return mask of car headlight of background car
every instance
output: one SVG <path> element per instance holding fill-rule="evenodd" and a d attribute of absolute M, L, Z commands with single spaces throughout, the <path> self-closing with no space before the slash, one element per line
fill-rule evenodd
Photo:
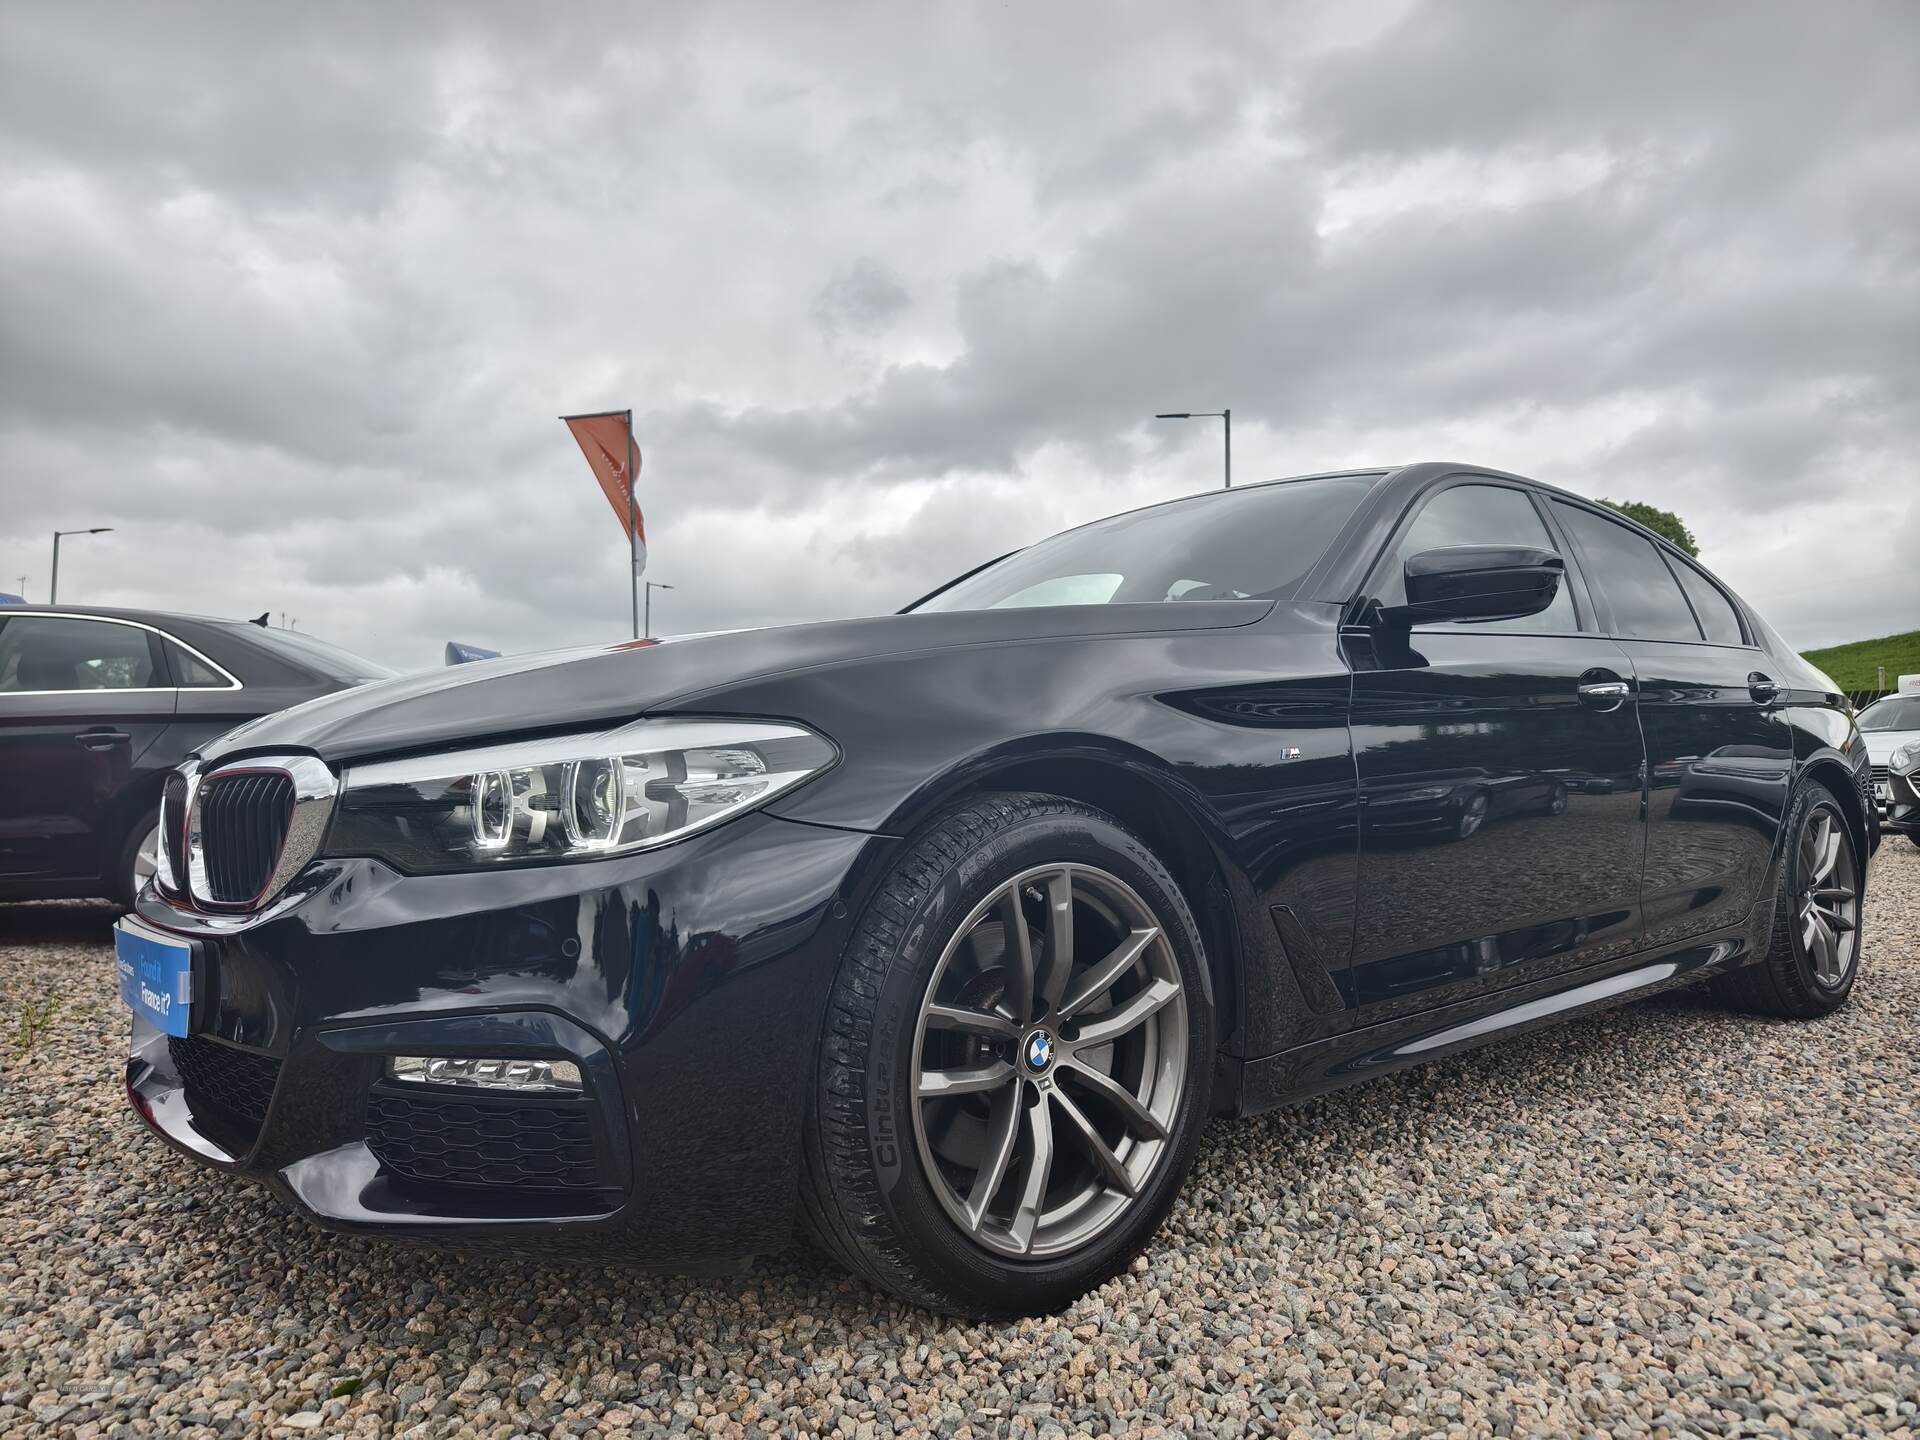
<path fill-rule="evenodd" d="M 375 855 L 407 871 L 453 870 L 618 855 L 668 843 L 752 809 L 831 765 L 837 753 L 829 741 L 802 726 L 756 721 L 652 719 L 613 730 L 449 751 L 352 767 L 347 771 L 326 848 L 328 855 Z"/>
<path fill-rule="evenodd" d="M 1920 741 L 1911 741 L 1900 746 L 1891 753 L 1889 767 L 1892 772 L 1905 775 L 1920 770 Z"/>

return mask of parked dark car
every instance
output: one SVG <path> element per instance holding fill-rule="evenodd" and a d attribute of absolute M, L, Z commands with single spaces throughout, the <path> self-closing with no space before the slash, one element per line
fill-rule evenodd
<path fill-rule="evenodd" d="M 677 1266 L 730 1262 L 780 1246 L 796 1225 L 872 1283 L 946 1312 L 1047 1311 L 1122 1270 L 1171 1207 L 1208 1114 L 1246 1114 L 1665 987 L 1708 981 L 1735 1006 L 1808 1019 L 1835 1011 L 1854 988 L 1869 836 L 1866 754 L 1842 697 L 1719 582 L 1670 545 L 1597 505 L 1517 477 L 1440 463 L 1263 484 L 1157 505 L 1071 531 L 989 564 L 894 616 L 479 663 L 320 700 L 211 745 L 168 784 L 159 875 L 117 937 L 133 1022 L 128 1094 L 150 1126 L 192 1159 L 255 1177 L 329 1229 Z M 1402 829 L 1389 822 L 1422 790 L 1430 819 Z"/>
<path fill-rule="evenodd" d="M 128 902 L 153 869 L 159 804 L 164 776 L 207 741 L 246 720 L 394 672 L 306 635 L 244 622 L 135 610 L 26 606 L 0 609 L 0 900 L 101 896 Z"/>

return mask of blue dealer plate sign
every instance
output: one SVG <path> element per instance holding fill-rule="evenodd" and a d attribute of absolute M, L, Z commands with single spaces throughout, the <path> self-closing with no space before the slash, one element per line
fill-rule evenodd
<path fill-rule="evenodd" d="M 133 1012 L 170 1036 L 187 1036 L 193 987 L 192 949 L 187 943 L 172 940 L 122 918 L 114 929 L 116 960 L 122 996 Z"/>

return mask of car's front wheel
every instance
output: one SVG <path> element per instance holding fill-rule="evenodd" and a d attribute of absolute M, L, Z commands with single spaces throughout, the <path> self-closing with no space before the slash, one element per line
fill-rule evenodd
<path fill-rule="evenodd" d="M 948 812 L 919 834 L 868 903 L 836 976 L 807 1130 L 803 1212 L 810 1231 L 828 1251 L 877 1284 L 932 1308 L 981 1316 L 1056 1310 L 1122 1269 L 1161 1223 L 1190 1164 L 1207 1109 L 1213 1062 L 1213 1009 L 1200 935 L 1177 885 L 1151 849 L 1107 815 L 1065 799 L 1035 794 L 997 794 Z"/>

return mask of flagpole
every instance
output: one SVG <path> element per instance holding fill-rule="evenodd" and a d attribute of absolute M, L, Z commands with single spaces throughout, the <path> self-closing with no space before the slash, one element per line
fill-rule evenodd
<path fill-rule="evenodd" d="M 635 490 L 637 483 L 637 468 L 635 464 L 635 447 L 632 426 L 632 409 L 627 409 L 625 415 L 628 439 L 627 458 L 629 515 L 628 522 L 630 547 L 629 568 L 632 635 L 634 639 L 640 638 L 640 609 L 637 567 L 637 524 Z"/>

